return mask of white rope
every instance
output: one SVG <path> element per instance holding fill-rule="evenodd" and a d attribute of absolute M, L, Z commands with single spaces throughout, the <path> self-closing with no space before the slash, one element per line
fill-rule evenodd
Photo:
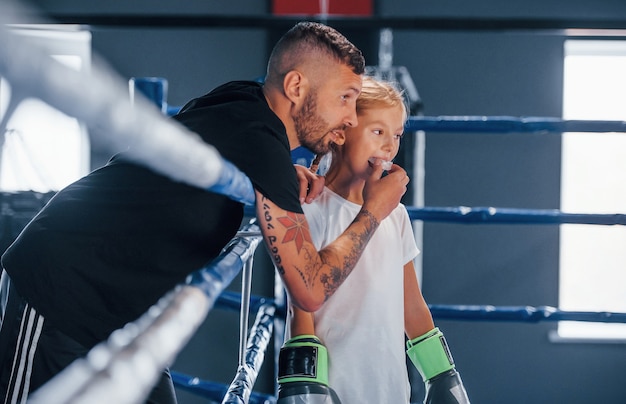
<path fill-rule="evenodd" d="M 211 306 L 210 300 L 199 288 L 184 285 L 164 297 L 138 320 L 112 333 L 108 340 L 94 347 L 85 358 L 76 360 L 62 372 L 31 395 L 28 404 L 80 404 L 139 403 L 143 401 L 158 379 L 163 369 L 170 365 L 180 350 L 195 332 L 206 316 Z"/>
<path fill-rule="evenodd" d="M 7 79 L 14 91 L 11 103 L 16 104 L 28 97 L 38 98 L 68 115 L 73 116 L 87 123 L 89 127 L 98 129 L 98 133 L 106 133 L 105 146 L 117 151 L 129 144 L 133 159 L 175 179 L 206 189 L 217 182 L 221 168 L 219 153 L 195 135 L 173 121 L 165 118 L 158 109 L 144 100 L 137 100 L 134 108 L 130 103 L 126 84 L 112 74 L 94 66 L 91 73 L 79 72 L 65 66 L 47 55 L 23 38 L 3 28 L 0 32 L 0 74 Z"/>
<path fill-rule="evenodd" d="M 38 98 L 62 112 L 86 123 L 89 127 L 106 136 L 103 140 L 103 146 L 114 152 L 129 147 L 129 158 L 173 179 L 204 189 L 217 185 L 216 192 L 227 194 L 235 199 L 249 204 L 254 203 L 254 191 L 248 178 L 221 157 L 214 147 L 206 143 L 197 135 L 175 121 L 165 117 L 158 108 L 143 97 L 137 97 L 131 104 L 127 82 L 101 63 L 94 63 L 90 72 L 79 72 L 66 66 L 49 56 L 39 47 L 9 30 L 5 25 L 11 23 L 7 19 L 16 12 L 7 4 L 0 4 L 0 74 L 10 83 L 12 92 L 8 112 L 0 123 L 0 129 L 6 126 L 11 111 L 26 98 Z"/>

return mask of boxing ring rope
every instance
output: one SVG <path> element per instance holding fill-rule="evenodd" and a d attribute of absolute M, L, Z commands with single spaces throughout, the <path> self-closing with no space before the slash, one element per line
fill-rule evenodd
<path fill-rule="evenodd" d="M 201 324 L 223 290 L 229 285 L 253 254 L 260 240 L 260 235 L 250 236 L 244 234 L 233 239 L 210 265 L 191 274 L 184 285 L 178 287 L 165 296 L 139 319 L 112 333 L 108 340 L 94 347 L 85 358 L 75 361 L 58 375 L 31 395 L 28 402 L 33 404 L 76 403 L 139 403 L 147 396 L 163 369 L 171 364 L 176 356 Z M 251 365 L 245 364 L 246 368 L 242 378 L 253 382 L 256 378 L 257 361 L 262 360 L 262 355 L 257 355 Z M 243 229 L 259 232 L 254 220 Z M 271 313 L 272 309 L 264 304 L 262 313 Z M 255 335 L 258 343 L 263 339 Z"/>
<path fill-rule="evenodd" d="M 596 214 L 568 213 L 555 209 L 528 209 L 485 207 L 461 207 L 407 207 L 409 217 L 414 220 L 467 223 L 502 224 L 567 224 L 618 225 L 626 225 L 626 214 Z"/>
<path fill-rule="evenodd" d="M 208 266 L 193 273 L 185 283 L 166 295 L 138 320 L 111 334 L 110 338 L 97 346 L 84 358 L 75 362 L 31 396 L 30 403 L 122 403 L 141 402 L 151 388 L 162 369 L 170 364 L 210 311 L 220 301 L 227 307 L 257 310 L 257 316 L 240 356 L 238 371 L 228 389 L 219 391 L 225 403 L 246 403 L 256 399 L 272 402 L 272 398 L 254 394 L 252 389 L 272 332 L 272 324 L 281 309 L 270 299 L 245 296 L 235 305 L 236 296 L 223 292 L 251 258 L 260 240 L 258 229 L 252 221 L 225 248 L 218 258 Z M 197 136 L 163 116 L 161 111 L 140 97 L 131 105 L 126 84 L 107 69 L 97 65 L 88 75 L 67 68 L 8 31 L 3 25 L 0 29 L 0 75 L 8 80 L 13 90 L 10 105 L 0 124 L 2 133 L 18 103 L 29 97 L 35 97 L 109 135 L 108 141 L 112 151 L 130 145 L 129 153 L 136 161 L 172 178 L 200 188 L 224 194 L 251 206 L 254 202 L 254 191 L 248 178 Z M 587 132 L 626 131 L 625 122 L 597 121 L 564 121 L 548 118 L 474 117 L 410 117 L 406 130 L 489 132 L 533 132 L 550 133 L 568 131 Z M 505 210 L 498 208 L 459 208 L 409 209 L 412 220 L 441 220 L 463 222 L 520 223 L 565 223 L 624 224 L 622 215 L 573 215 L 557 211 Z M 549 307 L 515 307 L 430 305 L 434 318 L 457 318 L 454 313 L 469 313 L 477 319 L 518 321 L 567 320 L 607 322 L 624 322 L 626 313 L 565 312 Z M 194 391 L 205 386 L 200 382 L 187 384 Z M 178 387 L 185 379 L 175 377 Z"/>
<path fill-rule="evenodd" d="M 0 123 L 0 133 L 4 133 L 10 117 L 20 103 L 30 97 L 37 98 L 66 114 L 74 117 L 107 134 L 105 147 L 113 151 L 125 149 L 131 159 L 173 179 L 194 186 L 227 195 L 236 200 L 250 205 L 254 203 L 255 195 L 250 180 L 233 165 L 221 157 L 215 148 L 202 141 L 200 137 L 174 121 L 165 117 L 152 103 L 142 97 L 138 97 L 131 103 L 126 82 L 104 66 L 95 64 L 89 73 L 76 71 L 63 65 L 26 40 L 12 33 L 2 24 L 0 28 L 0 73 L 11 84 L 12 92 L 7 112 Z"/>
<path fill-rule="evenodd" d="M 176 372 L 171 373 L 173 381 L 178 388 L 215 400 L 220 400 L 224 404 L 238 404 L 242 403 L 259 404 L 270 404 L 275 402 L 275 397 L 252 391 L 260 368 L 264 360 L 264 356 L 272 336 L 273 326 L 275 319 L 275 306 L 271 303 L 263 303 L 258 306 L 256 319 L 250 330 L 250 335 L 245 350 L 245 360 L 238 367 L 235 377 L 229 386 L 203 380 Z"/>
<path fill-rule="evenodd" d="M 542 321 L 577 321 L 592 322 L 615 323 L 626 323 L 626 313 L 598 312 L 563 311 L 551 306 L 541 306 L 537 307 L 527 306 L 505 306 L 477 305 L 450 305 L 428 304 L 433 316 L 438 319 L 463 320 L 488 321 L 507 321 L 536 323 Z"/>
<path fill-rule="evenodd" d="M 500 116 L 441 116 L 437 117 L 421 116 L 413 116 L 408 119 L 405 130 L 410 131 L 484 133 L 549 133 L 558 134 L 566 132 L 594 132 L 598 133 L 615 132 L 626 132 L 626 121 L 578 120 L 566 120 L 550 117 L 522 117 Z"/>

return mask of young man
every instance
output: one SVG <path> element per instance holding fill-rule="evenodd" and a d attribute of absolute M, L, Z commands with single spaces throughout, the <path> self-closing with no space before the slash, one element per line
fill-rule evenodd
<path fill-rule="evenodd" d="M 6 392 L 9 402 L 25 402 L 28 395 L 117 329 L 139 317 L 165 293 L 217 256 L 238 229 L 243 216 L 243 206 L 227 197 L 182 184 L 129 161 L 122 152 L 103 167 L 58 192 L 48 205 L 33 219 L 3 256 L 3 301 L 7 303 L 0 332 L 0 392 Z M 257 214 L 264 239 L 293 303 L 305 310 L 317 310 L 347 277 L 378 224 L 396 206 L 409 180 L 401 168 L 381 179 L 382 168 L 374 171 L 365 188 L 363 209 L 343 235 L 320 252 L 313 245 L 299 201 L 303 197 L 289 151 L 303 144 L 316 153 L 324 153 L 345 127 L 357 125 L 355 102 L 360 91 L 364 62 L 360 51 L 338 32 L 322 24 L 300 23 L 287 32 L 275 47 L 269 61 L 265 86 L 254 82 L 230 82 L 188 103 L 174 119 L 196 132 L 251 179 L 257 194 Z M 177 402 L 167 370 L 148 400 L 157 403 Z"/>

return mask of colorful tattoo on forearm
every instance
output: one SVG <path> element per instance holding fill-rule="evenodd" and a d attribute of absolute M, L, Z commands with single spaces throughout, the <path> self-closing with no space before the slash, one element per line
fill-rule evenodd
<path fill-rule="evenodd" d="M 379 225 L 378 221 L 372 213 L 364 209 L 359 212 L 353 222 L 361 222 L 366 230 L 360 232 L 350 231 L 345 234 L 352 242 L 351 250 L 343 259 L 343 264 L 340 266 L 328 264 L 330 260 L 324 260 L 324 255 L 329 256 L 331 251 L 319 252 L 319 258 L 316 250 L 314 255 L 309 248 L 313 244 L 305 217 L 301 214 L 287 212 L 286 216 L 274 219 L 270 213 L 270 205 L 264 202 L 262 208 L 267 230 L 275 230 L 274 224 L 275 220 L 287 229 L 283 239 L 279 242 L 276 236 L 267 236 L 268 250 L 272 257 L 279 274 L 284 275 L 285 271 L 279 251 L 279 245 L 294 242 L 298 253 L 306 255 L 306 263 L 304 268 L 295 267 L 303 282 L 308 289 L 312 288 L 318 276 L 324 288 L 325 300 L 329 298 L 350 274 L 368 242 Z M 328 270 L 320 274 L 322 268 L 326 265 L 330 266 Z"/>
<path fill-rule="evenodd" d="M 305 241 L 312 242 L 304 214 L 298 214 L 291 212 L 287 212 L 287 216 L 276 218 L 287 230 L 282 241 L 284 243 L 295 241 L 297 251 L 299 254 Z"/>

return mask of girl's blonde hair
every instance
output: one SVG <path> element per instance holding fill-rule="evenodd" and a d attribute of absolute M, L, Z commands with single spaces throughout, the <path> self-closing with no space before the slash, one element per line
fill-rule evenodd
<path fill-rule="evenodd" d="M 359 115 L 365 110 L 376 108 L 401 106 L 403 111 L 404 116 L 403 120 L 406 121 L 408 114 L 408 107 L 403 92 L 394 83 L 387 81 L 377 79 L 371 76 L 364 76 L 362 82 L 362 90 L 356 101 L 356 107 L 357 115 Z"/>
<path fill-rule="evenodd" d="M 362 83 L 362 89 L 356 101 L 356 109 L 357 115 L 361 115 L 363 111 L 378 108 L 386 108 L 401 107 L 403 112 L 403 121 L 407 121 L 409 108 L 407 101 L 404 96 L 404 92 L 397 87 L 393 82 L 377 79 L 371 76 L 363 76 Z M 314 164 L 317 170 L 319 167 L 319 174 L 324 175 L 330 167 L 333 160 L 333 156 L 336 152 L 337 144 L 331 144 L 331 153 L 321 156 L 316 156 L 316 160 Z"/>

